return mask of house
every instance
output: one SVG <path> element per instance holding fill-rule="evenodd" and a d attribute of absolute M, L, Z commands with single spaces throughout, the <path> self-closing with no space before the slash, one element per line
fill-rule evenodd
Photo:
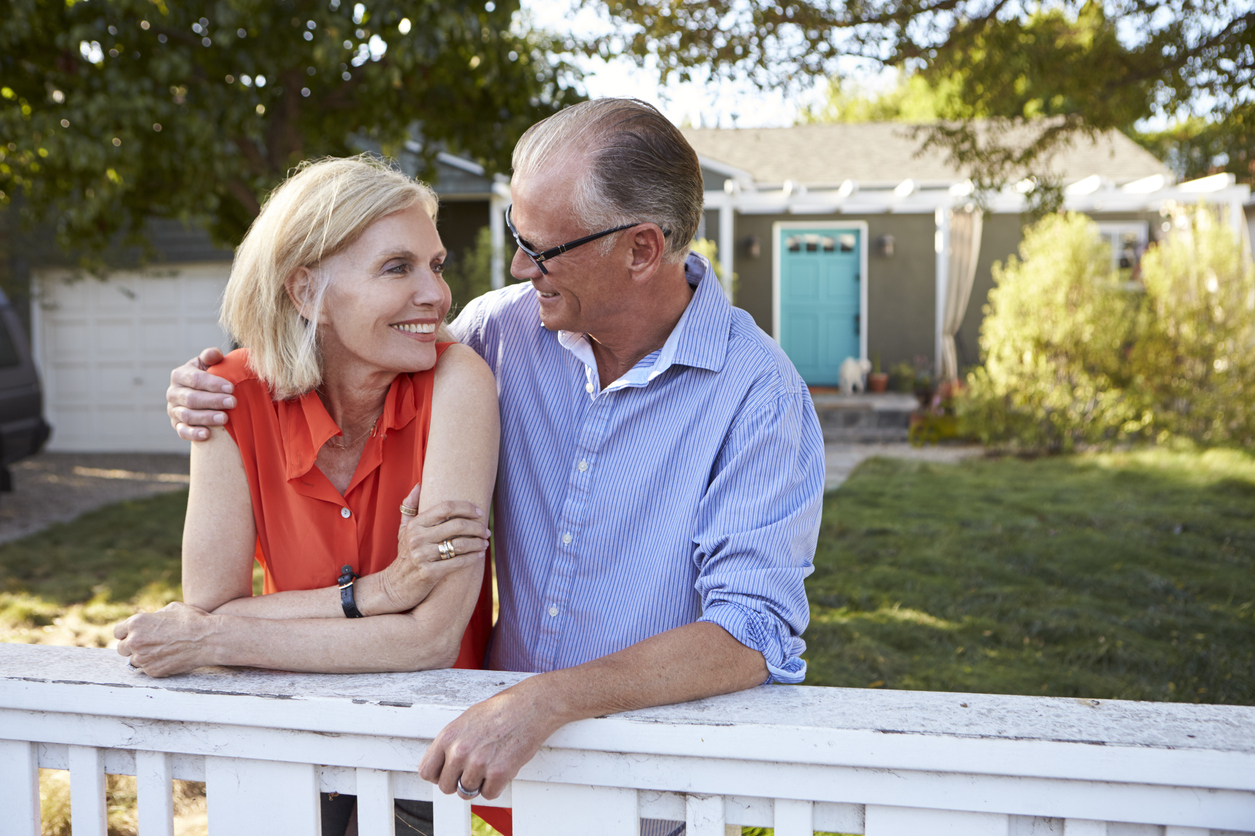
<path fill-rule="evenodd" d="M 32 268 L 31 340 L 34 358 L 43 380 L 44 416 L 54 431 L 45 449 L 56 451 L 129 452 L 186 452 L 189 446 L 172 432 L 164 407 L 170 371 L 209 345 L 230 348 L 229 337 L 218 324 L 219 303 L 229 275 L 232 252 L 214 246 L 202 229 L 188 229 L 176 221 L 152 221 L 149 233 L 160 257 L 144 269 L 113 272 L 103 281 L 55 267 Z M 474 245 L 479 229 L 494 222 L 503 228 L 504 203 L 499 184 L 474 163 L 443 152 L 437 155 L 433 184 L 442 198 L 438 223 L 443 242 L 453 254 Z M 412 172 L 418 165 L 416 144 L 399 162 Z M 504 275 L 504 265 L 494 273 Z"/>
<path fill-rule="evenodd" d="M 955 169 L 940 151 L 921 152 L 909 126 L 889 123 L 796 126 L 782 129 L 688 129 L 683 132 L 701 157 L 706 183 L 706 236 L 717 241 L 725 275 L 737 274 L 735 301 L 781 344 L 810 385 L 837 385 L 839 364 L 847 357 L 880 358 L 884 366 L 922 356 L 949 373 L 978 362 L 981 311 L 992 284 L 991 266 L 1018 249 L 1029 180 L 992 197 L 983 221 L 966 210 L 973 190 L 967 173 Z M 1163 233 L 1160 210 L 1170 201 L 1193 203 L 1202 198 L 1225 207 L 1235 226 L 1245 226 L 1242 210 L 1250 191 L 1227 174 L 1175 185 L 1169 169 L 1121 133 L 1111 132 L 1091 141 L 1083 138 L 1054 156 L 1044 174 L 1065 184 L 1066 207 L 1090 214 L 1112 246 L 1113 265 L 1131 273 L 1145 247 Z"/>

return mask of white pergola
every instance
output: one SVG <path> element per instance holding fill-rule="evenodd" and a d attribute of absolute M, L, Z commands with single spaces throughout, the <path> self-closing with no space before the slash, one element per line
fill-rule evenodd
<path fill-rule="evenodd" d="M 856 216 L 887 214 L 933 214 L 936 226 L 936 344 L 934 357 L 941 363 L 943 322 L 951 281 L 951 211 L 972 204 L 973 182 L 923 184 L 912 179 L 893 184 L 864 185 L 849 179 L 836 188 L 812 189 L 792 181 L 770 186 L 755 184 L 747 173 L 703 159 L 704 168 L 726 174 L 721 190 L 707 189 L 704 208 L 719 212 L 718 248 L 726 291 L 730 295 L 736 255 L 734 223 L 735 215 Z M 1246 228 L 1244 205 L 1250 198 L 1250 186 L 1236 184 L 1234 175 L 1226 173 L 1174 184 L 1161 174 L 1119 185 L 1096 174 L 1065 185 L 1065 209 L 1086 213 L 1157 212 L 1172 203 L 1192 204 L 1203 201 L 1223 209 L 1235 231 L 1241 234 Z M 987 210 L 998 215 L 1025 212 L 1034 183 L 1026 179 L 986 200 Z"/>

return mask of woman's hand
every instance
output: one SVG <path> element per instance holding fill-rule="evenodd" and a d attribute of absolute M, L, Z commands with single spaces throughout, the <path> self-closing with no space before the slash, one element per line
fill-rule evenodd
<path fill-rule="evenodd" d="M 130 657 L 130 664 L 152 677 L 171 676 L 213 663 L 209 657 L 207 638 L 213 633 L 213 616 L 201 609 L 175 601 L 155 613 L 138 613 L 115 627 L 114 636 L 121 640 L 117 648 L 119 655 Z"/>
<path fill-rule="evenodd" d="M 443 578 L 484 558 L 490 537 L 485 512 L 469 501 L 446 501 L 410 516 L 403 513 L 398 535 L 397 558 L 379 577 L 385 597 L 392 611 L 408 611 L 419 605 Z M 403 508 L 418 509 L 421 485 L 416 485 L 402 504 Z M 453 557 L 445 557 L 450 552 L 445 543 L 451 544 Z"/>

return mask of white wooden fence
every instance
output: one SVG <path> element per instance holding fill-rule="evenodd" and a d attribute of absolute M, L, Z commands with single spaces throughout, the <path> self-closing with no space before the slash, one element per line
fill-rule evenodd
<path fill-rule="evenodd" d="M 1224 836 L 1255 831 L 1255 708 L 985 695 L 768 686 L 740 694 L 580 722 L 559 730 L 496 803 L 513 807 L 517 836 L 636 836 L 639 818 L 686 820 L 691 836 L 724 836 L 727 826 L 768 826 L 781 836 L 801 836 L 816 830 L 875 836 Z M 428 741 L 464 708 L 520 679 L 516 674 L 459 671 L 353 676 L 218 669 L 157 681 L 132 670 L 113 651 L 0 644 L 0 781 L 5 797 L 0 834 L 39 834 L 38 768 L 70 769 L 72 819 L 76 836 L 104 836 L 104 774 L 137 774 L 141 836 L 172 833 L 171 778 L 206 781 L 210 833 L 215 835 L 318 833 L 320 790 L 358 794 L 360 832 L 366 836 L 390 835 L 392 798 L 433 799 L 433 790 L 414 771 Z M 469 833 L 469 804 L 434 792 L 439 836 Z"/>

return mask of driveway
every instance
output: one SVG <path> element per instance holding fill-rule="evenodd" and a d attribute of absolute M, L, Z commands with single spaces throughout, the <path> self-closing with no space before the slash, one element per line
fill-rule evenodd
<path fill-rule="evenodd" d="M 10 466 L 14 487 L 13 492 L 0 494 L 0 542 L 7 542 L 38 531 L 55 522 L 68 522 L 86 512 L 110 503 L 184 489 L 188 486 L 189 456 L 176 454 L 102 454 L 45 452 Z"/>

